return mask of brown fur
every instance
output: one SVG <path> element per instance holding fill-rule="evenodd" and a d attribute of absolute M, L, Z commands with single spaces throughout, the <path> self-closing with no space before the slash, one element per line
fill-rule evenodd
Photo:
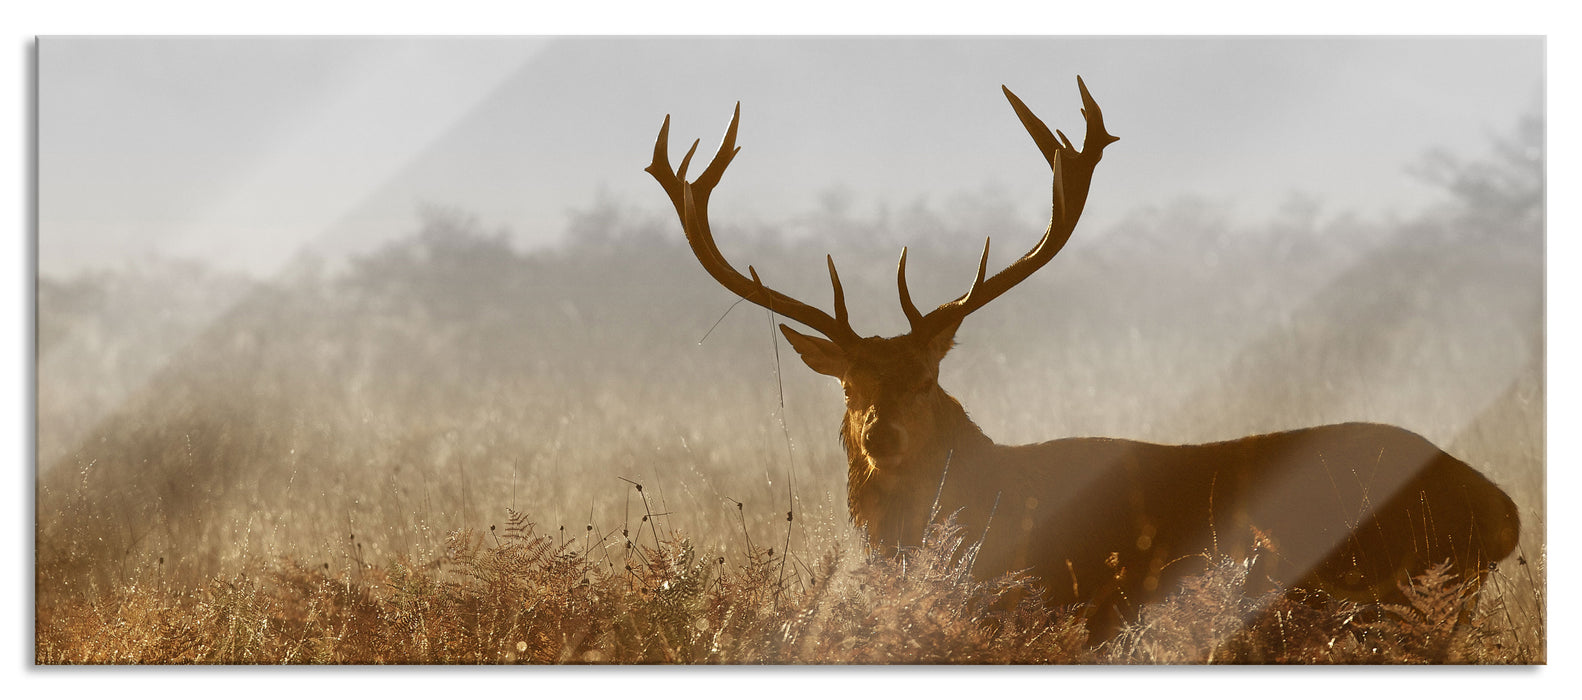
<path fill-rule="evenodd" d="M 1171 446 L 1108 438 L 1069 438 L 1031 445 L 1001 446 L 989 439 L 937 382 L 937 367 L 949 342 L 869 338 L 849 349 L 781 327 L 810 366 L 842 379 L 848 402 L 841 435 L 849 459 L 849 504 L 853 519 L 883 552 L 917 545 L 930 518 L 954 514 L 969 534 L 983 535 L 973 572 L 984 577 L 1027 568 L 1041 579 L 1049 604 L 1087 606 L 1096 636 L 1106 636 L 1144 604 L 1173 591 L 1183 577 L 1203 572 L 1212 555 L 1256 560 L 1256 584 L 1318 590 L 1356 602 L 1400 601 L 1398 586 L 1433 563 L 1450 560 L 1456 575 L 1476 586 L 1491 566 L 1514 551 L 1520 521 L 1513 501 L 1480 473 L 1410 431 L 1387 425 L 1352 422 L 1199 445 Z M 887 420 L 904 430 L 904 447 L 884 460 L 869 454 L 869 436 Z"/>

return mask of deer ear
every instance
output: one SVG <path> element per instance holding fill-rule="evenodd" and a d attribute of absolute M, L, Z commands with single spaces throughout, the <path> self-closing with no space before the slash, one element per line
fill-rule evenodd
<path fill-rule="evenodd" d="M 850 364 L 846 354 L 837 344 L 827 339 L 809 336 L 797 332 L 782 324 L 778 327 L 806 364 L 816 372 L 837 378 L 843 378 Z"/>
<path fill-rule="evenodd" d="M 925 350 L 929 357 L 936 363 L 940 362 L 948 352 L 955 345 L 954 336 L 959 328 L 961 320 L 958 320 L 948 326 L 941 329 L 925 342 Z"/>

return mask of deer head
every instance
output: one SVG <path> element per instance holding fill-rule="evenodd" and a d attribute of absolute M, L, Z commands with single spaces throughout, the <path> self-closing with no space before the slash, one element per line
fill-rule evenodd
<path fill-rule="evenodd" d="M 956 423 L 966 422 L 965 412 L 938 384 L 938 368 L 964 318 L 1021 282 L 1052 259 L 1069 239 L 1084 207 L 1092 175 L 1105 147 L 1118 139 L 1105 131 L 1102 113 L 1079 76 L 1078 83 L 1087 128 L 1082 150 L 1077 150 L 1061 131 L 1052 131 L 1007 88 L 1001 88 L 1053 171 L 1052 215 L 1045 234 L 1027 254 L 992 276 L 985 275 L 990 243 L 986 240 L 975 279 L 968 292 L 924 314 L 911 301 L 906 278 L 907 253 L 903 247 L 896 273 L 900 304 L 910 324 L 910 332 L 891 338 L 859 336 L 850 325 L 840 280 L 831 256 L 826 258 L 834 295 L 834 316 L 765 286 L 752 266 L 745 277 L 723 258 L 714 242 L 707 215 L 708 198 L 739 149 L 735 144 L 740 113 L 739 103 L 717 154 L 695 181 L 686 182 L 686 171 L 698 145 L 696 140 L 676 170 L 671 170 L 667 152 L 669 116 L 659 132 L 652 163 L 645 169 L 664 187 L 681 219 L 689 244 L 704 269 L 725 288 L 743 298 L 811 328 L 823 337 L 801 333 L 781 324 L 780 330 L 812 370 L 839 379 L 845 392 L 846 414 L 841 435 L 851 456 L 854 479 L 866 480 L 914 464 L 942 464 L 946 453 L 961 446 L 954 443 L 982 435 L 974 429 L 963 432 Z"/>

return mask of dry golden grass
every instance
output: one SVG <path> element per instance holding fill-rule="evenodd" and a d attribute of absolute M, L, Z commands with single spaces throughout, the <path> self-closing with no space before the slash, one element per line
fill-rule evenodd
<path fill-rule="evenodd" d="M 1081 616 L 1043 607 L 1030 580 L 1010 576 L 980 582 L 965 574 L 971 541 L 949 522 L 933 527 L 921 548 L 900 559 L 846 561 L 839 549 L 823 554 L 810 569 L 788 578 L 783 554 L 759 548 L 734 565 L 700 555 L 689 540 L 655 536 L 651 547 L 623 537 L 618 556 L 537 533 L 529 520 L 516 513 L 486 536 L 467 530 L 450 533 L 448 551 L 436 561 L 360 567 L 354 574 L 331 575 L 325 568 L 280 561 L 263 571 L 214 579 L 200 589 L 182 592 L 159 586 L 129 586 L 92 599 L 59 600 L 38 610 L 37 664 L 695 664 L 1292 664 L 1531 664 L 1544 660 L 1497 600 L 1480 605 L 1438 568 L 1420 576 L 1408 592 L 1409 605 L 1362 606 L 1325 600 L 1298 602 L 1280 594 L 1247 595 L 1247 563 L 1224 560 L 1161 604 L 1149 606 L 1112 641 L 1091 649 Z"/>
<path fill-rule="evenodd" d="M 1546 636 L 1542 223 L 1450 211 L 1400 224 L 1296 221 L 1236 232 L 1192 208 L 1140 213 L 1096 245 L 1080 244 L 972 323 L 941 378 L 991 436 L 1009 444 L 1082 434 L 1189 443 L 1346 420 L 1390 422 L 1416 431 L 1488 474 L 1521 508 L 1522 544 L 1486 585 L 1476 606 L 1427 575 L 1407 608 L 1381 608 L 1248 595 L 1244 562 L 1224 562 L 1096 649 L 1071 611 L 1042 609 L 1030 579 L 971 580 L 959 554 L 980 535 L 941 528 L 904 561 L 871 559 L 846 517 L 844 459 L 836 441 L 840 390 L 775 351 L 772 319 L 738 311 L 710 330 L 728 304 L 662 217 L 591 211 L 598 233 L 567 249 L 523 255 L 469 221 L 440 216 L 417 236 L 333 271 L 307 268 L 268 283 L 213 278 L 184 267 L 40 282 L 35 638 L 37 663 L 1544 663 Z M 824 252 L 840 257 L 853 317 L 894 320 L 893 249 L 910 242 L 914 296 L 931 299 L 958 292 L 961 240 L 979 240 L 976 214 L 954 228 L 924 211 L 899 222 L 838 221 L 841 240 L 796 242 L 720 229 L 792 295 L 822 299 Z"/>

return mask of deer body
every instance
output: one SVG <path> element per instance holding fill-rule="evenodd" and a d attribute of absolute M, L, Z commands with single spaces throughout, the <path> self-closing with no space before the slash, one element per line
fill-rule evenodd
<path fill-rule="evenodd" d="M 1103 149 L 1118 139 L 1106 132 L 1101 110 L 1078 78 L 1087 130 L 1081 151 L 1058 131 L 1052 132 L 1008 89 L 1004 93 L 1054 172 L 1051 223 L 1034 249 L 998 273 L 987 275 L 988 242 L 969 292 L 924 314 L 910 300 L 903 248 L 897 271 L 898 296 L 912 330 L 892 338 L 862 337 L 852 330 L 834 260 L 827 258 L 835 305 L 835 316 L 765 286 L 752 266 L 744 276 L 721 256 L 707 222 L 708 199 L 735 154 L 739 108 L 714 159 L 693 182 L 685 179 L 697 142 L 674 171 L 669 167 L 667 117 L 648 168 L 672 201 L 693 252 L 706 271 L 727 290 L 819 332 L 809 336 L 782 324 L 779 328 L 810 369 L 841 381 L 847 407 L 840 434 L 849 459 L 848 502 L 852 517 L 880 551 L 902 551 L 918 542 L 933 519 L 953 514 L 969 535 L 982 533 L 972 572 L 983 577 L 1027 569 L 1040 578 L 1048 603 L 1086 606 L 1092 631 L 1101 638 L 1142 605 L 1174 591 L 1181 578 L 1200 572 L 1212 556 L 1253 562 L 1252 584 L 1324 590 L 1335 597 L 1362 602 L 1402 599 L 1399 586 L 1430 565 L 1449 560 L 1457 577 L 1476 588 L 1490 567 L 1515 550 L 1519 517 L 1509 497 L 1477 471 L 1404 428 L 1368 423 L 1329 425 L 1199 445 L 1172 446 L 1109 438 L 1069 438 L 1022 446 L 998 446 L 971 421 L 962 405 L 938 385 L 938 368 L 964 319 L 1051 261 L 1073 233 Z"/>
<path fill-rule="evenodd" d="M 1514 503 L 1480 473 L 1407 430 L 1385 425 L 1352 422 L 1197 445 L 1164 445 L 1120 439 L 1078 437 L 1020 446 L 997 445 L 975 430 L 923 451 L 932 457 L 897 465 L 886 475 L 869 470 L 869 457 L 849 444 L 849 503 L 853 519 L 884 552 L 917 545 L 931 514 L 953 514 L 970 539 L 982 534 L 973 572 L 987 576 L 1025 569 L 1039 578 L 1050 605 L 1084 605 L 1099 637 L 1135 615 L 1136 607 L 1177 590 L 1181 578 L 1203 573 L 1214 555 L 1255 562 L 1253 585 L 1264 591 L 1278 583 L 1357 602 L 1397 601 L 1397 584 L 1432 564 L 1451 558 L 1463 578 L 1474 579 L 1514 549 L 1519 523 Z"/>

